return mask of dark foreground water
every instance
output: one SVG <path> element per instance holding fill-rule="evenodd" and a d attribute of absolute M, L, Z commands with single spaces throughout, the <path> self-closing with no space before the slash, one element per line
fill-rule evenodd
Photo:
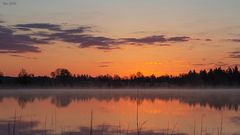
<path fill-rule="evenodd" d="M 239 110 L 240 100 L 240 90 L 176 90 L 141 90 L 132 89 L 128 90 L 0 90 L 0 135 L 54 135 L 58 134 L 67 135 L 153 135 L 181 135 L 185 134 L 194 135 L 240 135 L 240 114 Z"/>

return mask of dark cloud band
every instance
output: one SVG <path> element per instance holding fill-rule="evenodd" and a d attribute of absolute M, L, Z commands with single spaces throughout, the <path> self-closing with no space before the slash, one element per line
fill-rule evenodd
<path fill-rule="evenodd" d="M 240 39 L 229 39 L 230 41 L 240 43 Z"/>
<path fill-rule="evenodd" d="M 155 36 L 151 36 L 140 38 L 126 38 L 122 39 L 124 42 L 136 44 L 153 44 L 158 43 L 173 42 L 185 42 L 190 40 L 191 38 L 186 36 L 174 37 L 167 38 L 165 35 L 153 35 Z"/>
<path fill-rule="evenodd" d="M 31 52 L 36 53 L 41 51 L 39 47 L 40 44 L 47 44 L 51 43 L 55 41 L 64 41 L 62 42 L 77 44 L 81 48 L 94 48 L 102 50 L 120 49 L 122 45 L 128 44 L 135 45 L 158 45 L 162 46 L 171 45 L 168 43 L 179 42 L 186 42 L 191 40 L 191 38 L 186 36 L 167 37 L 164 35 L 158 35 L 150 36 L 139 38 L 124 38 L 116 39 L 103 36 L 96 36 L 92 34 L 86 34 L 93 29 L 92 27 L 82 26 L 69 29 L 65 29 L 62 25 L 46 23 L 31 23 L 29 24 L 18 24 L 14 26 L 0 26 L 0 53 L 20 53 Z M 48 30 L 44 32 L 42 30 Z"/>
<path fill-rule="evenodd" d="M 230 58 L 236 58 L 240 59 L 240 51 L 233 51 L 235 52 L 230 52 Z"/>
<path fill-rule="evenodd" d="M 13 30 L 9 28 L 2 26 L 0 26 L 0 53 L 17 53 L 32 52 L 36 52 L 34 53 L 40 52 L 39 48 L 32 45 L 39 44 L 47 44 L 48 42 L 34 38 L 30 37 L 32 36 L 21 34 L 15 34 Z"/>

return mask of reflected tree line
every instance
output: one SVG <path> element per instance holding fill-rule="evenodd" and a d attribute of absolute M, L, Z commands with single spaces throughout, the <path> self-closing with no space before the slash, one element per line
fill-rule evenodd
<path fill-rule="evenodd" d="M 50 74 L 52 76 L 35 76 L 29 73 L 24 69 L 21 70 L 17 77 L 12 77 L 4 76 L 3 73 L 0 73 L 0 88 L 17 88 L 21 87 L 26 88 L 155 88 L 164 87 L 168 88 L 181 87 L 240 87 L 240 72 L 237 66 L 233 68 L 222 69 L 221 67 L 213 69 L 207 70 L 201 70 L 197 73 L 195 70 L 191 70 L 187 73 L 176 76 L 165 75 L 163 76 L 157 76 L 153 75 L 149 76 L 145 76 L 139 72 L 128 77 L 121 77 L 118 75 L 110 76 L 112 75 L 100 75 L 95 77 L 88 75 L 82 74 L 80 75 L 72 74 L 69 70 L 60 68 L 56 70 Z"/>
<path fill-rule="evenodd" d="M 240 91 L 200 91 L 202 90 L 194 91 L 184 91 L 178 92 L 177 90 L 169 91 L 140 91 L 138 98 L 135 91 L 126 91 L 121 91 L 67 91 L 69 92 L 63 91 L 42 91 L 36 92 L 12 91 L 0 92 L 0 102 L 5 98 L 14 98 L 18 103 L 20 107 L 24 108 L 28 103 L 32 103 L 39 100 L 46 100 L 50 99 L 51 103 L 58 107 L 66 107 L 70 104 L 75 101 L 82 102 L 87 102 L 93 99 L 97 100 L 100 102 L 118 102 L 122 99 L 123 100 L 127 100 L 131 102 L 135 102 L 138 100 L 140 106 L 143 101 L 149 101 L 153 103 L 157 100 L 169 101 L 169 102 L 173 100 L 177 100 L 181 103 L 187 104 L 190 106 L 194 107 L 198 105 L 204 107 L 209 107 L 213 109 L 220 110 L 225 109 L 238 111 L 240 104 Z"/>
<path fill-rule="evenodd" d="M 96 99 L 100 101 L 114 101 L 118 102 L 120 99 L 131 100 L 140 105 L 145 100 L 149 100 L 153 102 L 158 99 L 169 101 L 177 99 L 181 102 L 187 103 L 194 106 L 198 104 L 204 106 L 208 106 L 213 107 L 217 109 L 221 109 L 223 107 L 235 107 L 239 106 L 240 102 L 240 92 L 238 91 L 192 91 L 182 91 L 180 94 L 177 90 L 175 91 L 152 91 L 138 90 L 136 91 L 97 91 L 93 92 L 85 91 L 71 91 L 67 92 L 63 91 L 36 91 L 34 92 L 30 91 L 26 92 L 22 91 L 4 91 L 0 93 L 0 99 L 7 98 L 13 98 L 18 100 L 19 104 L 25 105 L 28 102 L 33 102 L 36 100 L 43 100 L 51 98 L 51 102 L 62 107 L 68 106 L 72 101 L 88 101 L 92 99 Z M 13 116 L 6 120 L 0 120 L 0 134 L 3 135 L 104 135 L 172 135 L 192 135 L 188 133 L 182 132 L 176 127 L 178 123 L 174 123 L 169 125 L 168 121 L 168 127 L 161 127 L 157 129 L 146 129 L 138 131 L 138 126 L 131 126 L 118 122 L 118 124 L 114 123 L 103 123 L 99 125 L 94 125 L 93 121 L 99 118 L 94 118 L 91 110 L 91 126 L 85 126 L 71 127 L 68 125 L 63 125 L 57 120 L 56 113 L 52 117 L 48 118 L 46 114 L 44 122 L 36 119 L 36 116 L 33 120 L 31 115 L 26 117 L 31 117 L 30 121 L 22 118 L 24 116 L 21 111 L 20 113 L 15 111 Z M 196 126 L 194 121 L 194 135 L 213 135 L 217 133 L 217 135 L 223 135 L 222 130 L 222 126 L 220 129 L 216 128 L 201 129 L 206 125 L 202 125 L 202 119 L 201 121 L 201 126 Z M 240 116 L 229 117 L 232 123 L 238 124 L 240 120 Z M 195 132 L 195 127 L 200 127 L 200 131 Z M 208 122 L 205 120 L 204 124 Z M 56 124 L 58 125 L 56 129 Z"/>

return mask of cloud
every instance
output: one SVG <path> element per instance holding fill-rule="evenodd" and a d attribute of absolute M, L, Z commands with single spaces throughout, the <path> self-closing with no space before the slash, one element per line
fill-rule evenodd
<path fill-rule="evenodd" d="M 91 29 L 91 27 L 89 27 L 83 26 L 71 29 L 64 29 L 62 28 L 63 26 L 57 24 L 43 23 L 30 23 L 28 24 L 19 24 L 15 25 L 16 28 L 21 29 L 29 29 L 27 30 L 32 29 L 40 29 L 44 30 L 44 29 L 46 30 L 58 32 L 62 32 L 66 34 L 66 33 L 71 34 L 79 33 L 83 33 Z"/>
<path fill-rule="evenodd" d="M 50 35 L 51 38 L 51 36 L 54 37 L 54 38 L 65 42 L 72 43 L 78 43 L 80 48 L 85 48 L 94 47 L 94 46 L 98 48 L 99 49 L 112 49 L 111 45 L 117 44 L 115 43 L 117 42 L 113 39 L 105 37 L 100 37 L 89 35 L 74 35 L 63 33 L 60 35 Z"/>
<path fill-rule="evenodd" d="M 63 29 L 62 26 L 53 24 L 42 23 L 36 23 L 32 24 L 18 24 L 12 27 L 8 26 L 8 27 L 0 25 L 0 53 L 16 53 L 35 52 L 33 53 L 41 52 L 39 48 L 40 47 L 35 45 L 40 44 L 49 44 L 50 42 L 59 41 L 64 41 L 62 42 L 70 43 L 79 44 L 79 48 L 85 48 L 94 47 L 98 49 L 107 50 L 118 49 L 118 47 L 112 46 L 117 44 L 116 40 L 114 39 L 101 36 L 94 36 L 89 34 L 85 34 L 85 32 L 90 31 L 90 29 L 92 28 L 83 26 L 84 27 L 79 27 L 68 29 Z M 44 33 L 37 30 L 48 30 L 51 32 L 46 32 Z M 29 31 L 32 33 L 25 34 L 22 32 L 26 32 L 24 31 Z"/>
<path fill-rule="evenodd" d="M 240 58 L 240 51 L 233 51 L 235 52 L 230 52 L 230 58 Z"/>
<path fill-rule="evenodd" d="M 180 37 L 172 37 L 167 39 L 168 41 L 173 42 L 185 42 L 190 40 L 191 38 L 186 36 L 182 36 Z"/>
<path fill-rule="evenodd" d="M 93 28 L 88 26 L 81 26 L 68 28 L 64 25 L 55 24 L 47 23 L 29 23 L 27 24 L 18 24 L 11 26 L 0 26 L 0 53 L 24 53 L 29 52 L 36 53 L 41 52 L 39 44 L 47 44 L 52 43 L 56 41 L 61 41 L 67 43 L 71 43 L 78 46 L 80 48 L 95 48 L 100 50 L 109 51 L 115 49 L 120 49 L 124 45 L 128 44 L 135 45 L 151 45 L 166 46 L 170 46 L 170 43 L 181 42 L 186 42 L 192 39 L 192 38 L 185 36 L 166 37 L 165 35 L 157 35 L 149 36 L 141 38 L 121 38 L 117 39 L 103 36 L 97 36 L 93 34 L 89 34 Z M 46 29 L 48 31 L 42 31 Z"/>
<path fill-rule="evenodd" d="M 211 63 L 195 63 L 191 65 L 196 66 L 205 66 L 218 67 L 226 67 L 230 65 L 228 64 L 227 64 L 221 61 L 217 61 L 219 62 Z"/>
<path fill-rule="evenodd" d="M 112 45 L 116 45 L 118 44 L 115 39 L 109 38 L 108 37 L 96 36 L 85 34 L 78 35 L 74 34 L 71 33 L 67 31 L 68 32 L 63 31 L 65 32 L 52 33 L 44 34 L 43 33 L 35 34 L 35 36 L 37 36 L 45 38 L 44 40 L 49 41 L 56 41 L 54 40 L 62 41 L 68 43 L 80 44 L 79 45 L 80 48 L 85 48 L 94 47 L 98 49 L 102 49 L 107 50 L 111 49 L 115 49 L 117 48 Z"/>
<path fill-rule="evenodd" d="M 17 24 L 16 27 L 21 28 L 28 28 L 41 29 L 45 29 L 50 30 L 57 31 L 61 30 L 61 26 L 60 25 L 45 23 L 31 23 L 29 24 Z"/>
<path fill-rule="evenodd" d="M 10 56 L 19 58 L 32 59 L 36 59 L 38 58 L 24 56 L 20 55 L 12 54 L 14 55 L 10 55 Z"/>
<path fill-rule="evenodd" d="M 107 61 L 102 61 L 104 62 L 99 62 L 99 66 L 96 67 L 102 68 L 111 67 L 109 66 L 113 64 L 113 62 Z"/>
<path fill-rule="evenodd" d="M 194 66 L 204 66 L 211 65 L 213 64 L 208 64 L 200 63 L 191 64 Z"/>
<path fill-rule="evenodd" d="M 52 31 L 48 33 L 37 32 L 32 34 L 32 36 L 34 36 L 41 37 L 43 40 L 48 41 L 57 41 L 55 40 L 62 41 L 68 43 L 80 44 L 79 45 L 80 48 L 85 48 L 94 47 L 98 49 L 109 50 L 114 49 L 118 49 L 118 47 L 114 47 L 113 45 L 117 45 L 118 44 L 116 39 L 114 39 L 102 36 L 96 36 L 88 34 L 85 33 L 91 31 L 92 28 L 91 27 L 87 27 L 85 26 L 68 29 L 63 29 L 61 25 L 52 24 L 44 23 L 43 24 L 39 23 L 35 23 L 33 24 L 19 24 L 14 27 L 24 29 L 28 28 L 33 29 L 44 29 Z"/>
<path fill-rule="evenodd" d="M 240 39 L 229 39 L 229 41 L 240 43 Z"/>
<path fill-rule="evenodd" d="M 204 40 L 209 42 L 213 40 L 211 39 L 207 38 L 209 39 L 206 39 Z"/>
<path fill-rule="evenodd" d="M 81 26 L 83 27 L 79 27 L 71 29 L 61 30 L 63 32 L 72 34 L 75 33 L 85 33 L 83 32 L 91 31 L 92 28 L 91 27 Z"/>
<path fill-rule="evenodd" d="M 2 26 L 0 26 L 0 53 L 17 53 L 32 52 L 36 53 L 41 52 L 39 48 L 32 45 L 39 44 L 46 44 L 49 42 L 41 40 L 34 38 L 30 37 L 32 36 L 21 34 L 15 34 L 13 30 L 10 28 Z"/>
<path fill-rule="evenodd" d="M 97 67 L 101 68 L 105 68 L 110 66 L 108 65 L 100 65 Z"/>
<path fill-rule="evenodd" d="M 141 38 L 123 38 L 122 40 L 127 43 L 138 44 L 152 44 L 159 43 L 174 42 L 185 42 L 190 40 L 191 38 L 186 36 L 172 37 L 167 38 L 165 35 L 155 35 L 153 36 L 149 36 Z"/>
<path fill-rule="evenodd" d="M 15 28 L 15 30 L 27 31 L 31 31 L 31 29 L 30 28 L 26 28 L 18 27 L 20 28 Z"/>

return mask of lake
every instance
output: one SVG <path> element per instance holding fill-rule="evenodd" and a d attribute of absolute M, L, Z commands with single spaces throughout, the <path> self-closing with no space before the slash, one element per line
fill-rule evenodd
<path fill-rule="evenodd" d="M 141 90 L 133 89 L 125 89 L 109 90 L 105 89 L 97 90 L 70 90 L 66 89 L 56 90 L 34 90 L 0 90 L 0 135 L 240 135 L 240 113 L 239 109 L 240 101 L 240 89 L 234 89 L 219 90 L 215 89 L 210 90 L 204 89 L 185 89 L 173 89 L 169 90 L 165 89 L 154 90 L 148 89 Z"/>

